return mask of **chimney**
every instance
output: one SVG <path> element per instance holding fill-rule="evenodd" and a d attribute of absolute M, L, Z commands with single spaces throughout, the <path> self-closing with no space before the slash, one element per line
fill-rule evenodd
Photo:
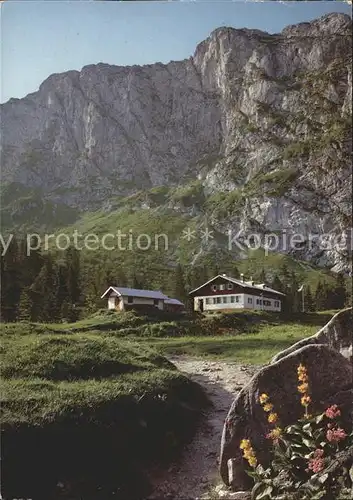
<path fill-rule="evenodd" d="M 244 282 L 244 274 L 242 273 L 241 272 L 240 277 L 242 282 Z"/>

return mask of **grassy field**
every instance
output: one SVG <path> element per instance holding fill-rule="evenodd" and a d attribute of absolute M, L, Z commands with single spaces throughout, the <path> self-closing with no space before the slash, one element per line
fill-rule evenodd
<path fill-rule="evenodd" d="M 92 499 L 128 498 L 132 500 L 144 498 L 149 489 L 144 470 L 153 462 L 167 462 L 180 452 L 184 444 L 192 437 L 207 400 L 200 387 L 185 377 L 166 359 L 147 346 L 113 336 L 72 333 L 17 334 L 2 336 L 2 368 L 1 421 L 3 472 L 3 493 L 6 498 L 31 498 L 40 499 L 79 498 Z"/>
<path fill-rule="evenodd" d="M 313 334 L 318 330 L 317 326 L 297 324 L 295 323 L 282 325 L 266 326 L 262 327 L 258 333 L 253 333 L 222 337 L 218 336 L 200 337 L 193 337 L 189 336 L 177 338 L 150 338 L 145 341 L 150 346 L 152 346 L 162 354 L 167 355 L 187 355 L 199 357 L 228 360 L 241 363 L 258 365 L 268 363 L 274 355 L 298 341 Z"/>
<path fill-rule="evenodd" d="M 269 362 L 272 356 L 301 339 L 313 334 L 332 317 L 334 311 L 296 315 L 290 318 L 274 313 L 243 311 L 210 315 L 178 315 L 157 311 L 152 315 L 130 312 L 118 314 L 104 310 L 76 323 L 46 324 L 24 322 L 1 324 L 2 381 L 1 410 L 2 416 L 3 492 L 6 498 L 32 498 L 106 500 L 119 497 L 134 500 L 145 498 L 149 486 L 144 471 L 151 462 L 166 462 L 177 454 L 192 436 L 207 400 L 201 388 L 182 375 L 165 356 L 184 355 L 232 360 L 239 363 L 260 365 Z"/>

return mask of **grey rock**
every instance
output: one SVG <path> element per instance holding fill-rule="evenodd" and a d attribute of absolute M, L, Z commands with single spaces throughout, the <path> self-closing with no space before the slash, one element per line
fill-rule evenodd
<path fill-rule="evenodd" d="M 82 211 L 112 207 L 109 198 L 163 185 L 178 185 L 186 178 L 200 180 L 206 197 L 219 192 L 228 193 L 237 189 L 242 193 L 242 202 L 237 204 L 234 212 L 219 216 L 215 210 L 208 215 L 218 232 L 235 234 L 241 230 L 245 235 L 256 230 L 262 234 L 285 231 L 290 235 L 298 233 L 305 235 L 304 244 L 293 250 L 284 245 L 282 250 L 319 265 L 334 266 L 335 270 L 348 269 L 349 252 L 338 248 L 333 239 L 351 227 L 351 129 L 347 124 L 350 120 L 352 87 L 351 62 L 351 18 L 347 15 L 333 13 L 311 22 L 285 28 L 280 34 L 272 35 L 258 30 L 219 28 L 197 47 L 193 56 L 183 61 L 126 67 L 99 64 L 86 66 L 80 71 L 70 71 L 49 76 L 37 91 L 21 99 L 11 99 L 1 106 L 2 183 L 19 183 L 30 188 L 40 188 L 44 199 Z M 308 153 L 290 156 L 287 148 L 299 143 L 310 145 Z M 322 237 L 325 233 L 332 246 L 323 250 L 316 240 L 310 241 L 310 233 Z M 256 187 L 257 179 L 270 173 L 281 177 L 271 185 L 261 183 Z M 293 178 L 283 182 L 282 170 L 293 173 Z M 171 201 L 168 206 L 178 212 L 186 209 Z M 195 205 L 188 213 L 197 215 L 202 208 Z M 341 132 L 332 124 L 342 117 Z M 150 205 L 146 202 L 136 207 L 148 210 Z"/>
<path fill-rule="evenodd" d="M 274 356 L 271 363 L 274 363 L 291 353 L 304 346 L 312 344 L 324 344 L 339 352 L 348 359 L 352 360 L 353 328 L 352 308 L 348 308 L 334 315 L 328 323 L 315 334 L 296 343 L 295 344 Z"/>
<path fill-rule="evenodd" d="M 240 392 L 234 401 L 229 411 L 223 430 L 220 459 L 220 473 L 225 484 L 229 485 L 228 461 L 232 460 L 232 472 L 233 478 L 231 486 L 233 490 L 250 489 L 252 485 L 252 481 L 245 473 L 246 464 L 239 449 L 240 441 L 245 438 L 250 439 L 257 455 L 258 461 L 265 466 L 270 462 L 270 444 L 265 437 L 271 426 L 267 423 L 266 416 L 258 400 L 260 394 L 265 392 L 269 395 L 280 418 L 281 425 L 285 426 L 295 422 L 303 415 L 303 408 L 300 404 L 300 395 L 297 390 L 297 367 L 301 362 L 307 367 L 310 383 L 311 396 L 313 402 L 310 411 L 321 411 L 333 402 L 339 401 L 348 405 L 349 414 L 352 408 L 352 401 L 349 397 L 352 387 L 353 365 L 338 352 L 324 345 L 317 344 L 304 346 L 260 370 Z"/>

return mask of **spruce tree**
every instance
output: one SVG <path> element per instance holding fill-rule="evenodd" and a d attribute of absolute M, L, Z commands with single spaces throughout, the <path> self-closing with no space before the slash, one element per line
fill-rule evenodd
<path fill-rule="evenodd" d="M 186 303 L 188 297 L 187 294 L 185 285 L 184 274 L 183 270 L 180 264 L 178 264 L 175 269 L 174 273 L 173 282 L 174 286 L 173 291 L 173 298 L 177 298 L 178 299 L 184 303 Z"/>
<path fill-rule="evenodd" d="M 67 280 L 68 298 L 68 302 L 74 307 L 79 305 L 81 293 L 80 278 L 80 258 L 79 251 L 73 247 L 70 247 L 66 250 L 65 257 L 67 269 Z"/>
<path fill-rule="evenodd" d="M 291 275 L 288 269 L 288 267 L 285 263 L 280 267 L 280 271 L 279 273 L 284 287 L 287 288 L 291 287 L 292 283 L 291 282 Z"/>
<path fill-rule="evenodd" d="M 31 292 L 32 292 L 34 313 L 38 320 L 44 322 L 52 322 L 58 320 L 60 315 L 59 312 L 57 300 L 57 271 L 54 265 L 52 256 L 49 254 L 44 257 L 44 264 L 39 274 L 30 288 Z"/>
<path fill-rule="evenodd" d="M 320 311 L 322 310 L 326 310 L 328 307 L 328 299 L 329 291 L 326 282 L 323 282 L 319 281 L 319 282 L 316 289 L 315 296 L 315 302 L 316 310 Z"/>
<path fill-rule="evenodd" d="M 335 281 L 335 285 L 331 295 L 330 304 L 330 308 L 337 309 L 343 309 L 345 306 L 347 298 L 346 282 L 343 274 L 338 274 Z"/>
<path fill-rule="evenodd" d="M 2 316 L 5 321 L 16 321 L 18 318 L 18 309 L 21 291 L 21 266 L 22 260 L 20 256 L 20 248 L 17 240 L 14 236 L 5 254 L 2 259 L 2 271 L 1 294 L 1 302 Z"/>
<path fill-rule="evenodd" d="M 278 276 L 276 273 L 271 283 L 271 286 L 273 289 L 286 294 L 287 292 L 284 287 L 282 282 Z"/>
<path fill-rule="evenodd" d="M 311 290 L 310 286 L 308 285 L 305 289 L 305 307 L 306 311 L 311 312 L 313 312 L 315 309 L 314 301 Z"/>
<path fill-rule="evenodd" d="M 264 269 L 262 268 L 259 278 L 260 283 L 266 283 L 266 274 Z"/>
<path fill-rule="evenodd" d="M 301 297 L 302 292 L 298 292 L 299 284 L 296 277 L 294 272 L 290 272 L 289 285 L 288 289 L 289 291 L 287 297 L 288 297 L 287 301 L 289 308 L 290 312 L 298 312 L 302 310 L 302 295 Z"/>
<path fill-rule="evenodd" d="M 30 291 L 29 287 L 27 287 L 22 289 L 20 297 L 19 305 L 18 318 L 21 321 L 32 321 L 33 319 L 33 309 L 34 307 L 32 295 Z"/>
<path fill-rule="evenodd" d="M 240 273 L 238 268 L 235 264 L 232 266 L 231 273 L 231 277 L 235 279 L 240 279 Z"/>

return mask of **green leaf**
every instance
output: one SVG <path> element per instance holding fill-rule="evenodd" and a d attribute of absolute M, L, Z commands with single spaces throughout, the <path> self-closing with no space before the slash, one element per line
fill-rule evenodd
<path fill-rule="evenodd" d="M 256 500 L 259 500 L 264 499 L 271 494 L 273 490 L 273 486 L 270 485 L 266 487 L 263 492 L 256 496 Z"/>
<path fill-rule="evenodd" d="M 329 475 L 330 474 L 326 473 L 318 477 L 319 482 L 322 484 L 326 481 Z"/>
<path fill-rule="evenodd" d="M 317 424 L 321 422 L 323 419 L 325 415 L 323 412 L 322 414 L 318 415 L 315 419 L 315 421 Z"/>
<path fill-rule="evenodd" d="M 313 441 L 306 438 L 303 438 L 302 443 L 303 441 L 303 444 L 309 448 L 310 448 L 314 447 L 315 443 Z"/>

